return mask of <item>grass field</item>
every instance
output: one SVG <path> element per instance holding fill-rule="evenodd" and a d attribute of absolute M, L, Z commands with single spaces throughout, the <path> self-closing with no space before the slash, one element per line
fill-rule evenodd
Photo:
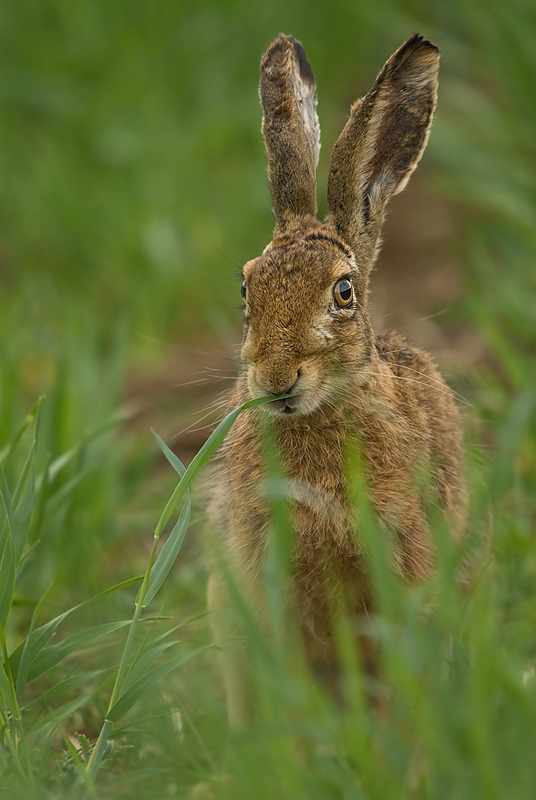
<path fill-rule="evenodd" d="M 419 0 L 272 2 L 257 7 L 242 0 L 183 2 L 20 0 L 0 8 L 0 446 L 2 518 L 0 537 L 0 798 L 183 798 L 199 782 L 210 782 L 217 798 L 420 799 L 533 798 L 535 792 L 536 658 L 536 304 L 535 5 L 528 0 L 426 2 Z M 281 29 L 302 40 L 317 75 L 323 142 L 319 173 L 323 193 L 330 151 L 355 97 L 364 92 L 388 55 L 415 30 L 439 44 L 442 54 L 438 115 L 420 172 L 393 205 L 373 288 L 379 326 L 393 324 L 434 352 L 454 388 L 466 398 L 467 466 L 472 493 L 472 535 L 493 506 L 493 538 L 470 599 L 458 597 L 453 577 L 457 556 L 444 541 L 438 578 L 429 586 L 403 590 L 385 568 L 385 555 L 371 544 L 371 568 L 380 607 L 374 630 L 383 652 L 382 692 L 388 699 L 388 714 L 373 713 L 351 638 L 340 626 L 350 704 L 343 712 L 314 687 L 298 653 L 259 642 L 254 674 L 262 712 L 252 731 L 230 735 L 206 616 L 203 476 L 192 484 L 192 518 L 175 565 L 166 573 L 186 528 L 177 526 L 142 593 L 155 596 L 144 612 L 134 603 L 150 561 L 153 533 L 179 478 L 149 430 L 153 429 L 187 463 L 225 411 L 203 418 L 236 369 L 232 360 L 240 334 L 239 267 L 266 245 L 272 229 L 257 93 L 259 56 Z M 114 723 L 101 737 L 102 752 L 88 761 L 107 714 Z M 179 504 L 161 537 L 178 521 Z"/>

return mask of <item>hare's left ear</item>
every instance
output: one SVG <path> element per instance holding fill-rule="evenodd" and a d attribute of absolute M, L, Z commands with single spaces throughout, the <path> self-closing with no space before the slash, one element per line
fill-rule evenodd
<path fill-rule="evenodd" d="M 352 106 L 351 115 L 333 150 L 328 181 L 328 199 L 329 219 L 348 244 L 373 258 L 383 219 L 385 206 L 389 198 L 403 189 L 421 157 L 427 142 L 436 104 L 439 60 L 438 48 L 417 34 L 406 41 L 386 63 L 369 92 Z"/>
<path fill-rule="evenodd" d="M 303 216 L 316 214 L 316 170 L 320 148 L 320 129 L 316 111 L 317 95 L 314 76 L 301 43 L 292 37 L 281 34 L 262 55 L 260 93 L 264 113 L 262 129 L 268 156 L 268 172 L 277 232 L 282 232 L 290 224 Z"/>

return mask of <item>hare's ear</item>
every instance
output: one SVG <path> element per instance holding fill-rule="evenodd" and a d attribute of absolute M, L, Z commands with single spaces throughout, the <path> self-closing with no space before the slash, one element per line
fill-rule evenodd
<path fill-rule="evenodd" d="M 282 34 L 270 45 L 261 60 L 260 94 L 264 113 L 262 127 L 268 158 L 268 172 L 277 231 L 281 232 L 296 219 L 311 214 L 316 215 L 316 170 L 320 148 L 320 130 L 316 112 L 317 96 L 314 75 L 301 43 L 292 37 Z"/>
<path fill-rule="evenodd" d="M 385 206 L 390 197 L 403 189 L 421 157 L 427 142 L 436 104 L 439 60 L 438 48 L 417 34 L 407 40 L 386 63 L 366 96 L 353 105 L 350 117 L 333 150 L 328 181 L 328 200 L 329 218 L 343 238 L 355 249 L 358 243 L 373 258 L 383 219 Z"/>

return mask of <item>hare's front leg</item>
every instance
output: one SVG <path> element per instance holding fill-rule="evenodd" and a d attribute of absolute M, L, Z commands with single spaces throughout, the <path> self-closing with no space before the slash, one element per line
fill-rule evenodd
<path fill-rule="evenodd" d="M 221 650 L 220 655 L 229 722 L 232 727 L 245 727 L 253 721 L 253 707 L 251 677 L 251 667 L 248 662 L 248 656 L 244 638 L 244 630 L 238 618 L 223 577 L 218 574 L 212 574 L 208 586 L 208 605 L 214 641 Z"/>

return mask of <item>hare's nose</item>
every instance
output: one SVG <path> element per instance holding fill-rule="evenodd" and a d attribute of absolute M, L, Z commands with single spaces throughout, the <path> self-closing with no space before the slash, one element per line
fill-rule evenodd
<path fill-rule="evenodd" d="M 272 396 L 287 396 L 291 394 L 296 391 L 297 385 L 301 376 L 301 369 L 298 369 L 295 375 L 295 378 L 292 383 L 285 388 L 279 389 L 279 381 L 270 381 L 270 390 L 266 386 L 262 387 L 265 389 L 267 395 Z"/>

